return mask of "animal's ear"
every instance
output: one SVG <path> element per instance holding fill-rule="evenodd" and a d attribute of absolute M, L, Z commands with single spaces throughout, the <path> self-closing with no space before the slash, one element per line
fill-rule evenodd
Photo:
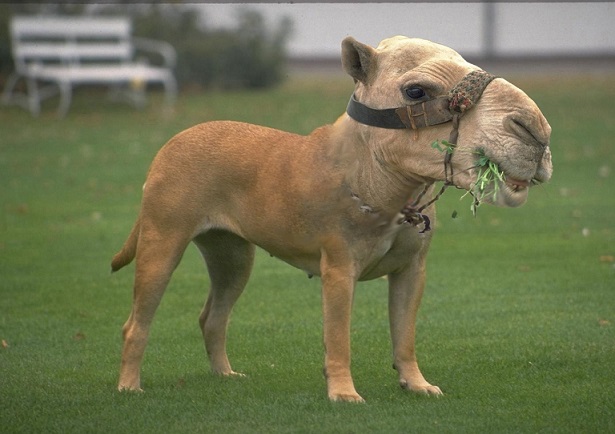
<path fill-rule="evenodd" d="M 376 68 L 376 50 L 370 46 L 359 42 L 351 37 L 347 37 L 342 42 L 342 65 L 347 73 L 354 78 L 355 82 L 359 81 L 366 84 L 370 81 Z"/>

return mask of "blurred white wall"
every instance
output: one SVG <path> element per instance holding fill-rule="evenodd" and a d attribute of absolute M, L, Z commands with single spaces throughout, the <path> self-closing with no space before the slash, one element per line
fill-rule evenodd
<path fill-rule="evenodd" d="M 615 19 L 615 3 L 511 3 L 493 4 L 497 8 L 496 29 L 497 51 L 503 54 L 567 54 L 571 53 L 600 54 L 615 55 L 615 30 L 613 26 Z"/>
<path fill-rule="evenodd" d="M 399 34 L 429 39 L 452 47 L 464 55 L 481 56 L 491 50 L 496 55 L 573 55 L 584 54 L 615 55 L 615 31 L 612 26 L 615 19 L 615 3 L 493 3 L 489 5 L 482 3 L 315 3 L 250 4 L 246 6 L 259 10 L 273 24 L 284 15 L 293 19 L 295 32 L 288 48 L 292 57 L 339 56 L 341 40 L 350 34 L 362 42 L 376 45 L 384 38 Z M 246 5 L 230 4 L 202 4 L 197 6 L 202 13 L 205 23 L 210 26 L 232 26 L 237 9 Z M 493 20 L 487 19 L 486 11 L 490 6 Z M 492 35 L 487 41 L 486 35 Z"/>

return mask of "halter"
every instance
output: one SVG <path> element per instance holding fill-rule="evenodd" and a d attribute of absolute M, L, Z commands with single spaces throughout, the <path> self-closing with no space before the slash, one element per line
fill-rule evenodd
<path fill-rule="evenodd" d="M 449 91 L 447 95 L 443 95 L 397 108 L 385 109 L 373 109 L 359 102 L 353 93 L 350 99 L 346 111 L 349 116 L 358 122 L 371 126 L 388 129 L 408 129 L 417 130 L 421 128 L 452 122 L 452 128 L 449 138 L 449 143 L 453 146 L 457 144 L 459 136 L 459 121 L 463 114 L 477 103 L 485 89 L 496 77 L 482 70 L 475 70 L 468 74 Z M 409 223 L 415 225 L 424 223 L 423 233 L 430 230 L 430 222 L 428 216 L 423 214 L 423 210 L 438 200 L 448 186 L 453 185 L 453 172 L 451 164 L 452 152 L 445 152 L 444 164 L 445 178 L 444 184 L 439 193 L 424 205 L 419 207 L 419 203 L 431 185 L 426 186 L 417 199 L 405 206 L 401 212 L 404 216 L 399 223 Z"/>
<path fill-rule="evenodd" d="M 476 104 L 488 84 L 497 77 L 482 70 L 475 70 L 466 75 L 463 79 L 452 88 L 447 95 L 443 95 L 397 108 L 385 109 L 373 109 L 359 102 L 353 93 L 347 107 L 347 114 L 358 122 L 371 126 L 389 129 L 417 129 L 445 123 L 454 120 L 455 115 L 460 116 Z"/>

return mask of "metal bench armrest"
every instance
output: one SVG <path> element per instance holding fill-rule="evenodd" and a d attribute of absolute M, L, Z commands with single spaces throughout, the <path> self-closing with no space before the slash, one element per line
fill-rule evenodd
<path fill-rule="evenodd" d="M 157 54 L 161 56 L 164 62 L 164 66 L 171 69 L 175 68 L 177 56 L 175 48 L 170 44 L 164 41 L 155 40 L 141 37 L 134 37 L 131 39 L 136 50 Z"/>

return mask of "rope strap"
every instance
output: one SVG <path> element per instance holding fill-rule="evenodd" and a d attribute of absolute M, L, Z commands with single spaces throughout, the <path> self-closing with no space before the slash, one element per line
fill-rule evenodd
<path fill-rule="evenodd" d="M 463 113 L 471 108 L 478 102 L 484 90 L 490 82 L 496 78 L 495 76 L 482 70 L 476 70 L 468 74 L 458 83 L 453 87 L 449 93 L 449 108 L 452 112 Z"/>

